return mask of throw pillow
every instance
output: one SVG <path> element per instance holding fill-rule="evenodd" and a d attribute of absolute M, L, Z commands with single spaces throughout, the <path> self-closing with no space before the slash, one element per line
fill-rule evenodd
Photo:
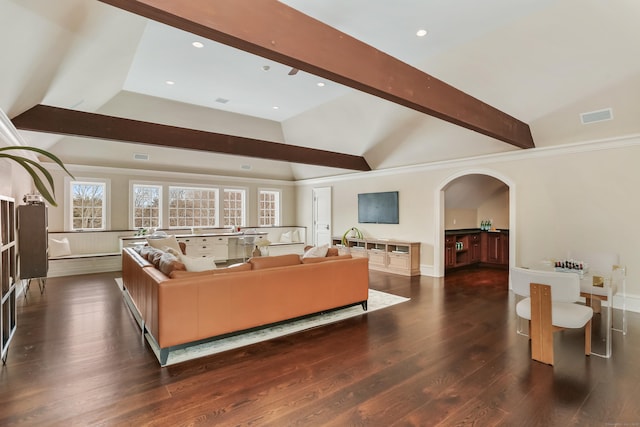
<path fill-rule="evenodd" d="M 292 242 L 299 242 L 301 241 L 299 232 L 298 230 L 294 230 L 293 229 L 291 238 Z"/>
<path fill-rule="evenodd" d="M 173 255 L 178 259 L 182 257 L 183 255 L 181 251 L 178 251 L 171 247 L 167 246 L 163 248 L 164 251 Z"/>
<path fill-rule="evenodd" d="M 153 247 L 161 250 L 165 247 L 170 247 L 176 250 L 176 251 L 180 251 L 180 247 L 176 238 L 173 234 L 171 236 L 164 238 L 153 238 L 149 237 L 146 239 L 149 245 Z"/>
<path fill-rule="evenodd" d="M 287 231 L 289 232 L 282 233 L 280 237 L 280 243 L 291 243 L 292 241 L 292 235 L 291 231 Z"/>
<path fill-rule="evenodd" d="M 153 264 L 156 269 L 160 270 L 160 261 L 162 257 L 166 253 L 161 250 L 155 249 L 154 248 L 153 252 L 150 252 L 148 257 L 147 260 Z"/>
<path fill-rule="evenodd" d="M 329 246 L 330 245 L 326 244 L 321 246 L 315 247 L 313 247 L 307 251 L 303 254 L 303 258 L 314 257 L 324 257 L 326 256 L 329 249 Z"/>
<path fill-rule="evenodd" d="M 170 253 L 166 252 L 160 257 L 159 264 L 159 270 L 163 273 L 168 276 L 175 270 L 185 270 L 185 265 L 174 255 Z"/>
<path fill-rule="evenodd" d="M 179 258 L 185 266 L 187 271 L 193 272 L 197 272 L 216 269 L 216 265 L 214 261 L 214 257 L 192 257 L 184 255 Z"/>
<path fill-rule="evenodd" d="M 338 248 L 332 247 L 330 247 L 327 252 L 326 256 L 328 257 L 339 256 L 340 254 Z"/>
<path fill-rule="evenodd" d="M 50 237 L 48 242 L 49 248 L 48 256 L 51 258 L 55 258 L 64 256 L 68 256 L 72 254 L 71 251 L 69 242 L 66 237 L 59 240 L 51 238 Z"/>

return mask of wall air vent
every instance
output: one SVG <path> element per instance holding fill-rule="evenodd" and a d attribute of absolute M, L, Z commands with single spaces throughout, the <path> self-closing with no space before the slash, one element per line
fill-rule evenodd
<path fill-rule="evenodd" d="M 133 158 L 135 159 L 133 160 L 148 161 L 149 159 L 149 154 L 143 153 L 134 153 Z"/>
<path fill-rule="evenodd" d="M 610 120 L 614 119 L 611 107 L 606 109 L 583 113 L 580 114 L 581 124 L 587 124 L 604 121 Z"/>

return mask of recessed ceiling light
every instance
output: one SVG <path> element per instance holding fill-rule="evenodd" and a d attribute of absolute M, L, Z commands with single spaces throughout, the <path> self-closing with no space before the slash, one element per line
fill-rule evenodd
<path fill-rule="evenodd" d="M 197 48 L 203 48 L 204 46 L 204 44 L 200 42 L 196 41 L 192 43 L 193 46 Z"/>
<path fill-rule="evenodd" d="M 325 83 L 323 82 L 318 82 L 317 85 L 319 87 L 324 87 L 325 85 Z"/>
<path fill-rule="evenodd" d="M 168 80 L 164 82 L 168 85 L 174 85 L 175 83 L 175 82 L 171 80 Z"/>
<path fill-rule="evenodd" d="M 274 106 L 272 107 L 274 110 L 278 110 L 279 108 L 279 106 Z"/>
<path fill-rule="evenodd" d="M 416 32 L 416 36 L 421 37 L 422 37 L 426 36 L 427 32 L 427 30 L 423 29 L 421 29 Z"/>
<path fill-rule="evenodd" d="M 270 70 L 270 66 L 268 65 L 264 65 L 262 68 L 262 70 L 266 72 Z"/>

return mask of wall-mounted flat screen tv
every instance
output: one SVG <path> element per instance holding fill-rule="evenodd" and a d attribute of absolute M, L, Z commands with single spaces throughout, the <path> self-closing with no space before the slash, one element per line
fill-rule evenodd
<path fill-rule="evenodd" d="M 399 224 L 399 204 L 398 191 L 388 192 L 366 193 L 358 194 L 358 223 L 364 223 L 391 224 Z"/>

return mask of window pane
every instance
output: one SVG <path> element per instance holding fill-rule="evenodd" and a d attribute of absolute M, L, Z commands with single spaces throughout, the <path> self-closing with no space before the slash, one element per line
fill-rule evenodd
<path fill-rule="evenodd" d="M 216 208 L 218 197 L 218 189 L 212 189 L 181 187 L 169 187 L 169 227 L 217 227 Z"/>
<path fill-rule="evenodd" d="M 162 226 L 160 214 L 162 187 L 154 185 L 140 185 L 134 184 L 132 188 L 133 208 L 133 223 L 135 228 L 157 228 Z"/>
<path fill-rule="evenodd" d="M 259 193 L 259 198 L 258 202 L 259 210 L 258 214 L 259 216 L 259 226 L 279 226 L 280 195 L 279 191 L 273 191 L 261 190 Z"/>
<path fill-rule="evenodd" d="M 102 182 L 88 182 L 72 181 L 71 186 L 72 204 L 71 208 L 72 215 L 71 222 L 73 230 L 80 229 L 104 229 L 104 223 L 106 200 L 106 183 Z"/>
<path fill-rule="evenodd" d="M 245 226 L 245 190 L 238 190 L 224 189 L 224 205 L 223 210 L 224 226 Z"/>

